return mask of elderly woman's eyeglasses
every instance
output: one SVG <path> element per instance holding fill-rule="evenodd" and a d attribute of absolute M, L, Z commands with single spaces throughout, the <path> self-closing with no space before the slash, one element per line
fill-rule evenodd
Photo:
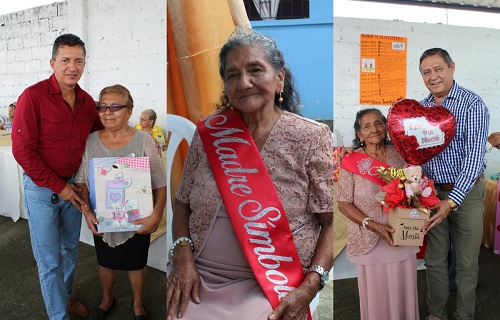
<path fill-rule="evenodd" d="M 109 108 L 110 111 L 112 112 L 116 112 L 122 109 L 128 107 L 125 105 L 116 104 L 112 104 L 109 106 L 101 105 L 96 107 L 97 111 L 100 113 L 104 113 Z"/>
<path fill-rule="evenodd" d="M 149 119 L 140 117 L 139 120 L 139 121 L 143 122 L 141 121 L 148 121 L 152 119 Z"/>

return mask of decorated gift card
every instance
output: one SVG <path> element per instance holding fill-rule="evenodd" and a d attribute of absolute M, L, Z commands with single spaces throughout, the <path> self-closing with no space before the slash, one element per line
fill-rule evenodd
<path fill-rule="evenodd" d="M 91 202 L 98 221 L 97 228 L 99 232 L 114 232 L 135 231 L 139 229 L 141 225 L 136 225 L 131 222 L 150 215 L 152 212 L 153 204 L 149 158 L 145 157 L 109 157 L 107 158 L 95 158 L 89 161 L 90 193 Z"/>

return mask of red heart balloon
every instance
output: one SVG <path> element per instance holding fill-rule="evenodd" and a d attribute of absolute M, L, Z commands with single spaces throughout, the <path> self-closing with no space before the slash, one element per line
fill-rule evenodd
<path fill-rule="evenodd" d="M 419 165 L 423 164 L 444 150 L 448 145 L 455 135 L 456 120 L 452 113 L 444 107 L 440 106 L 424 107 L 418 101 L 410 99 L 402 99 L 393 104 L 388 112 L 387 123 L 387 128 L 392 142 L 398 152 L 408 164 Z"/>

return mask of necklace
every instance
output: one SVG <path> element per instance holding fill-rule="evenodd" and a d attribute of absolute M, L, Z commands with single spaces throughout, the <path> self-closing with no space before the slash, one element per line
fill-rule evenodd
<path fill-rule="evenodd" d="M 270 131 L 276 120 L 278 114 L 278 110 L 276 110 L 275 114 L 272 121 L 268 127 L 266 129 L 261 135 L 254 139 L 253 138 L 254 142 L 255 142 L 260 139 L 264 135 Z"/>
<path fill-rule="evenodd" d="M 377 157 L 377 152 L 373 153 L 369 152 L 366 150 L 365 149 L 365 153 L 371 156 L 376 159 L 377 159 L 381 161 L 385 161 L 387 154 L 387 150 L 384 148 Z"/>

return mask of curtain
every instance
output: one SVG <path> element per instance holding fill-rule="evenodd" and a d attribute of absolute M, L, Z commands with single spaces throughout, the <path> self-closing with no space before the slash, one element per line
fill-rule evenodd
<path fill-rule="evenodd" d="M 167 0 L 167 113 L 179 115 L 189 119 L 194 123 L 215 111 L 215 105 L 218 101 L 223 90 L 222 82 L 218 73 L 218 55 L 222 46 L 227 40 L 236 25 L 240 24 L 251 27 L 244 7 L 243 0 Z M 183 144 L 174 162 L 171 175 L 171 192 L 175 193 L 180 178 L 185 157 L 187 153 L 187 144 Z"/>
<path fill-rule="evenodd" d="M 272 20 L 276 18 L 280 1 L 281 0 L 253 0 L 253 2 L 260 16 L 263 20 Z"/>

